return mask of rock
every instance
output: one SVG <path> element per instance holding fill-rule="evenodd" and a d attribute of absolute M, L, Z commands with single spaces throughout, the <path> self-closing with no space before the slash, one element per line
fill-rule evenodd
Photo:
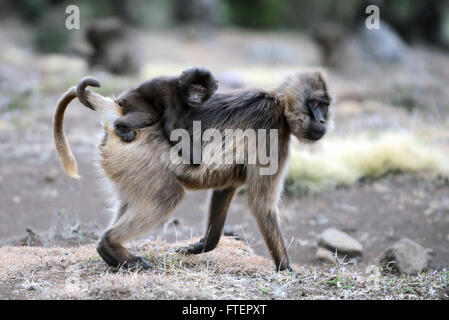
<path fill-rule="evenodd" d="M 375 265 L 370 265 L 365 268 L 365 274 L 368 275 L 376 274 L 380 275 L 380 270 L 379 266 Z"/>
<path fill-rule="evenodd" d="M 400 62 L 406 60 L 408 53 L 408 47 L 397 32 L 390 26 L 382 20 L 380 29 L 368 29 L 363 25 L 360 32 L 360 43 L 362 48 L 366 54 L 375 60 L 381 63 Z"/>
<path fill-rule="evenodd" d="M 380 267 L 376 265 L 369 265 L 365 270 L 366 278 L 366 282 L 372 284 L 377 285 L 380 283 L 382 276 Z"/>
<path fill-rule="evenodd" d="M 46 174 L 44 178 L 46 182 L 51 183 L 55 181 L 58 176 L 58 170 L 54 169 L 52 169 Z"/>
<path fill-rule="evenodd" d="M 318 249 L 315 255 L 315 259 L 322 261 L 327 262 L 331 264 L 336 264 L 337 262 L 334 253 L 326 249 L 322 248 L 318 248 Z"/>
<path fill-rule="evenodd" d="M 167 220 L 164 225 L 168 227 L 170 225 L 178 226 L 181 223 L 180 220 L 174 217 L 172 217 Z"/>
<path fill-rule="evenodd" d="M 397 242 L 391 247 L 386 249 L 381 256 L 378 263 L 387 271 L 406 274 L 415 274 L 427 269 L 429 262 L 429 257 L 427 249 L 407 238 L 403 238 Z"/>
<path fill-rule="evenodd" d="M 241 240 L 241 237 L 235 233 L 235 232 L 232 226 L 228 225 L 225 225 L 223 229 L 223 235 L 229 237 L 234 237 L 235 240 Z"/>
<path fill-rule="evenodd" d="M 363 250 L 363 246 L 356 240 L 347 234 L 339 230 L 333 228 L 329 228 L 324 230 L 319 239 L 319 245 L 323 247 L 333 251 L 337 250 L 337 253 L 344 253 L 350 256 L 357 256 L 362 255 Z"/>

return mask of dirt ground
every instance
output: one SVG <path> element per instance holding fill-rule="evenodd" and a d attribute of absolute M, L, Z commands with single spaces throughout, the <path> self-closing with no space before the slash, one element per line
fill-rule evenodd
<path fill-rule="evenodd" d="M 448 299 L 449 293 L 448 289 L 449 273 L 445 271 L 434 271 L 411 276 L 382 275 L 377 267 L 371 266 L 367 268 L 349 268 L 343 264 L 335 266 L 318 267 L 294 265 L 296 272 L 275 272 L 270 260 L 257 255 L 244 242 L 224 237 L 214 251 L 197 256 L 182 256 L 173 250 L 183 243 L 170 244 L 163 241 L 146 241 L 132 244 L 132 249 L 151 263 L 152 269 L 144 271 L 118 270 L 106 266 L 96 254 L 94 245 L 66 248 L 16 247 L 0 247 L 0 258 L 4 264 L 0 272 L 0 299 L 198 299 L 292 299 L 296 300 L 323 299 L 412 299 Z"/>

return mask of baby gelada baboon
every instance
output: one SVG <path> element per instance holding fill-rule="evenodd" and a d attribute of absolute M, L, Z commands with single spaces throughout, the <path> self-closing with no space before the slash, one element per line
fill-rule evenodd
<path fill-rule="evenodd" d="M 121 108 L 123 115 L 114 121 L 114 129 L 116 134 L 119 135 L 124 142 L 130 142 L 134 140 L 136 136 L 136 129 L 140 129 L 151 125 L 161 120 L 163 123 L 164 131 L 168 138 L 173 130 L 179 128 L 185 129 L 192 121 L 189 116 L 191 109 L 199 108 L 214 94 L 218 87 L 218 83 L 210 71 L 204 68 L 190 68 L 183 71 L 179 77 L 172 77 L 162 76 L 147 81 L 143 83 L 136 88 L 129 89 L 119 95 L 116 101 Z M 85 97 L 85 88 L 88 86 L 100 87 L 100 83 L 92 77 L 88 77 L 81 80 L 77 88 L 78 98 L 84 105 L 92 109 L 91 105 Z"/>
<path fill-rule="evenodd" d="M 331 99 L 326 82 L 320 72 L 302 72 L 290 76 L 274 90 L 251 90 L 214 95 L 200 108 L 196 108 L 191 117 L 195 121 L 201 121 L 202 128 L 217 130 L 223 133 L 230 129 L 253 129 L 262 132 L 276 130 L 278 138 L 273 142 L 269 139 L 257 140 L 255 148 L 243 148 L 246 160 L 255 155 L 260 144 L 276 149 L 277 170 L 269 175 L 261 174 L 262 162 L 227 163 L 210 165 L 202 163 L 198 166 L 171 162 L 169 155 L 173 147 L 165 134 L 161 123 L 142 129 L 133 143 L 124 143 L 114 132 L 111 121 L 121 116 L 121 108 L 114 99 L 86 90 L 87 101 L 93 109 L 100 113 L 104 121 L 105 134 L 99 146 L 100 165 L 106 177 L 105 182 L 111 184 L 116 206 L 115 214 L 96 249 L 106 263 L 113 267 L 149 268 L 151 264 L 143 258 L 133 255 L 123 244 L 149 230 L 168 217 L 182 200 L 186 189 L 213 189 L 205 236 L 199 241 L 177 251 L 186 254 L 197 254 L 213 250 L 219 242 L 229 206 L 237 188 L 245 185 L 250 209 L 264 238 L 277 270 L 292 270 L 278 220 L 278 204 L 288 166 L 290 137 L 294 136 L 301 142 L 313 142 L 321 139 L 325 134 L 331 121 Z M 77 167 L 63 131 L 64 113 L 68 105 L 77 95 L 73 86 L 59 100 L 54 119 L 54 131 L 55 145 L 66 172 L 73 177 L 77 177 Z M 237 144 L 230 144 L 225 152 L 236 150 Z M 202 140 L 203 148 L 212 142 Z"/>

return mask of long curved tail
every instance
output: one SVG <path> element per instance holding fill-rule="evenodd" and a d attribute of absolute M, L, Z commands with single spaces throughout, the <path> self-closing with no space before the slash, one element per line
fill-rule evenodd
<path fill-rule="evenodd" d="M 67 174 L 72 177 L 77 179 L 79 178 L 77 165 L 64 132 L 63 121 L 64 123 L 64 114 L 70 102 L 76 97 L 87 107 L 95 111 L 99 112 L 100 117 L 103 121 L 104 125 L 107 126 L 112 123 L 118 117 L 122 115 L 121 107 L 117 104 L 113 98 L 103 96 L 86 89 L 87 86 L 101 87 L 99 81 L 92 77 L 87 77 L 82 79 L 76 87 L 74 86 L 67 90 L 58 101 L 53 121 L 54 142 L 58 155 Z"/>
<path fill-rule="evenodd" d="M 64 131 L 63 123 L 65 110 L 66 110 L 68 105 L 73 99 L 77 97 L 77 89 L 74 85 L 66 91 L 58 101 L 57 106 L 53 120 L 53 125 L 54 141 L 57 152 L 59 157 L 66 172 L 69 176 L 77 179 L 81 177 L 78 174 L 77 164 L 75 159 L 72 153 L 66 137 Z"/>

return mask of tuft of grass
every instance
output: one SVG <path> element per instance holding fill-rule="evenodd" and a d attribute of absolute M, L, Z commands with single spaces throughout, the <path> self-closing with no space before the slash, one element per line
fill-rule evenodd
<path fill-rule="evenodd" d="M 26 90 L 21 90 L 18 92 L 16 92 L 11 95 L 4 111 L 8 111 L 23 110 L 29 107 L 30 102 L 31 90 L 29 89 L 24 89 Z"/>
<path fill-rule="evenodd" d="M 336 185 L 350 185 L 362 179 L 371 178 L 375 179 L 392 172 L 408 172 L 415 173 L 425 171 L 434 172 L 445 176 L 449 176 L 449 152 L 436 144 L 430 144 L 411 132 L 388 132 L 372 135 L 366 134 L 348 137 L 329 138 L 322 142 L 318 147 L 293 149 L 291 164 L 286 183 L 287 191 L 297 194 L 309 190 L 313 191 Z"/>
<path fill-rule="evenodd" d="M 335 287 L 339 289 L 350 289 L 355 286 L 356 282 L 356 280 L 355 279 L 351 277 L 347 277 L 339 275 L 337 275 L 337 276 L 327 281 L 327 284 L 332 287 Z"/>
<path fill-rule="evenodd" d="M 270 291 L 266 288 L 262 286 L 258 286 L 260 287 L 258 288 L 260 292 L 264 294 L 268 294 L 269 292 Z"/>

